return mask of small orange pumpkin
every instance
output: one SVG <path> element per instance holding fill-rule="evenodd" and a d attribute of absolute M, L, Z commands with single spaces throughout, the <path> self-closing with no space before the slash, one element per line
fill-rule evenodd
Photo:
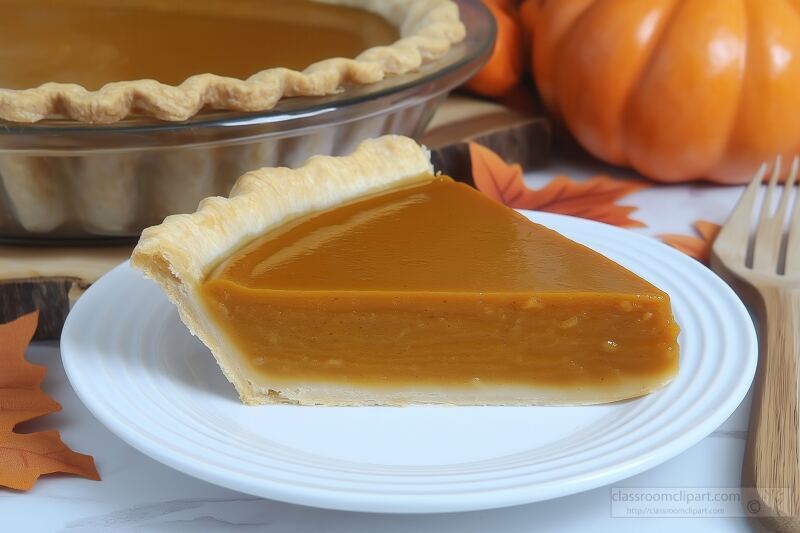
<path fill-rule="evenodd" d="M 541 6 L 541 0 L 525 0 L 519 5 L 518 13 L 519 21 L 522 28 L 525 46 L 531 47 L 533 27 L 538 16 L 538 12 Z"/>
<path fill-rule="evenodd" d="M 512 0 L 484 0 L 484 5 L 488 8 L 496 22 L 497 35 L 493 51 L 488 61 L 475 76 L 465 84 L 466 88 L 478 94 L 489 97 L 501 97 L 510 92 L 520 81 L 525 70 L 525 56 L 522 37 L 522 31 L 517 21 L 516 12 L 517 8 Z"/>
<path fill-rule="evenodd" d="M 779 154 L 786 156 L 800 152 L 800 0 L 526 0 L 533 3 L 533 72 L 542 99 L 565 123 L 580 143 L 591 153 L 608 162 L 631 166 L 641 173 L 659 181 L 674 182 L 703 178 L 722 183 L 745 183 L 760 163 Z"/>

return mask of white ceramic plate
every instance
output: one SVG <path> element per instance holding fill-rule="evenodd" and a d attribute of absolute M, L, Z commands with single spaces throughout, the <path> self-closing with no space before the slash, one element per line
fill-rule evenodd
<path fill-rule="evenodd" d="M 418 513 L 489 509 L 553 498 L 605 485 L 638 473 L 671 458 L 706 436 L 727 418 L 744 397 L 756 370 L 757 346 L 753 323 L 738 297 L 706 267 L 655 240 L 604 224 L 551 214 L 524 213 L 531 218 L 607 255 L 671 294 L 675 316 L 682 329 L 680 371 L 676 380 L 663 390 L 640 399 L 599 406 L 569 407 L 475 407 L 339 408 L 280 406 L 247 407 L 240 404 L 231 385 L 225 380 L 208 350 L 190 335 L 159 288 L 123 263 L 94 284 L 71 311 L 62 335 L 61 349 L 65 369 L 77 394 L 97 418 L 125 441 L 158 461 L 209 482 L 262 497 L 318 507 L 359 511 Z"/>

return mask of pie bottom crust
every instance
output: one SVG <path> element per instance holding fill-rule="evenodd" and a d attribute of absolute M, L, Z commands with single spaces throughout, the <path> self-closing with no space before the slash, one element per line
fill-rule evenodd
<path fill-rule="evenodd" d="M 467 387 L 443 386 L 408 387 L 385 389 L 286 380 L 270 383 L 268 378 L 253 374 L 246 364 L 246 358 L 208 318 L 199 289 L 209 273 L 219 262 L 251 240 L 294 219 L 393 188 L 426 180 L 432 171 L 428 150 L 407 137 L 386 136 L 362 142 L 352 155 L 344 157 L 314 156 L 298 169 L 266 168 L 244 174 L 236 183 L 229 198 L 213 197 L 202 201 L 196 213 L 168 216 L 162 224 L 146 229 L 132 255 L 131 264 L 159 284 L 178 309 L 183 322 L 210 349 L 226 377 L 233 383 L 245 404 L 288 403 L 334 405 L 402 405 L 414 403 L 462 405 L 595 404 L 639 396 L 661 387 L 670 380 L 670 376 L 622 379 L 613 387 L 572 389 L 514 385 Z"/>

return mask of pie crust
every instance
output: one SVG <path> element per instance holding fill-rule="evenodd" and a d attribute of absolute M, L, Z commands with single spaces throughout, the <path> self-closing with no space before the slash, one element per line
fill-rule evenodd
<path fill-rule="evenodd" d="M 201 294 L 203 284 L 215 267 L 248 242 L 292 221 L 398 187 L 429 181 L 433 171 L 427 150 L 408 137 L 386 136 L 363 142 L 352 155 L 345 157 L 315 156 L 299 169 L 267 168 L 247 173 L 238 180 L 229 198 L 207 198 L 195 213 L 169 216 L 161 225 L 146 229 L 132 255 L 131 264 L 159 284 L 178 309 L 183 322 L 212 352 L 227 378 L 234 384 L 243 402 L 249 404 L 290 402 L 304 404 L 345 405 L 402 405 L 410 403 L 437 403 L 467 405 L 593 404 L 634 397 L 652 392 L 672 379 L 671 372 L 644 377 L 624 376 L 612 387 L 578 387 L 567 391 L 532 385 L 485 385 L 478 391 L 456 387 L 406 386 L 384 390 L 333 383 L 306 383 L 299 381 L 291 386 L 277 386 L 266 378 L 254 375 L 245 362 L 247 358 L 212 321 Z"/>
<path fill-rule="evenodd" d="M 244 80 L 219 76 L 212 73 L 197 73 L 176 87 L 152 80 L 121 81 L 110 83 L 95 91 L 90 91 L 76 84 L 47 83 L 35 88 L 18 90 L 0 88 L 0 120 L 31 123 L 47 118 L 66 117 L 80 122 L 102 124 L 113 123 L 132 115 L 145 116 L 167 121 L 183 121 L 208 108 L 244 111 L 264 111 L 272 108 L 284 97 L 329 95 L 341 91 L 346 84 L 364 85 L 379 82 L 388 76 L 407 73 L 446 54 L 452 45 L 461 41 L 465 35 L 465 29 L 459 18 L 458 6 L 450 0 L 316 0 L 364 9 L 382 16 L 399 29 L 400 39 L 391 45 L 369 48 L 353 59 L 333 58 L 315 63 L 301 72 L 284 68 L 274 68 L 261 71 Z"/>
<path fill-rule="evenodd" d="M 247 372 L 232 353 L 234 349 L 208 319 L 199 294 L 199 287 L 213 267 L 233 251 L 254 238 L 297 218 L 402 185 L 427 179 L 433 170 L 428 151 L 409 138 L 398 136 L 387 136 L 362 142 L 352 155 L 345 157 L 317 156 L 311 158 L 300 169 L 264 168 L 244 174 L 234 186 L 229 198 L 213 197 L 203 200 L 195 213 L 168 216 L 162 224 L 145 229 L 132 255 L 130 264 L 158 283 L 178 309 L 183 322 L 211 350 L 225 375 L 234 385 L 244 403 L 253 404 L 286 401 L 274 391 L 264 390 L 248 379 Z M 343 403 L 332 397 L 342 395 L 342 391 L 332 391 L 330 395 L 334 403 Z M 313 398 L 324 402 L 325 395 Z"/>

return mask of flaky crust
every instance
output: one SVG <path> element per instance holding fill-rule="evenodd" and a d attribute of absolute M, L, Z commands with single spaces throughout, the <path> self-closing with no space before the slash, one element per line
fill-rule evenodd
<path fill-rule="evenodd" d="M 229 198 L 215 197 L 204 199 L 195 213 L 168 216 L 162 224 L 145 229 L 132 255 L 131 264 L 159 284 L 178 309 L 183 321 L 211 350 L 227 378 L 233 383 L 244 403 L 264 403 L 287 400 L 262 384 L 252 382 L 249 374 L 240 364 L 241 358 L 208 318 L 198 293 L 199 287 L 211 269 L 219 262 L 248 241 L 291 220 L 389 189 L 427 179 L 432 171 L 428 151 L 411 139 L 399 136 L 387 136 L 362 142 L 351 156 L 344 157 L 314 156 L 298 169 L 266 168 L 244 174 L 234 185 Z"/>
<path fill-rule="evenodd" d="M 340 91 L 345 84 L 369 84 L 379 82 L 388 76 L 407 73 L 446 54 L 452 45 L 464 39 L 465 29 L 459 18 L 458 6 L 452 0 L 315 0 L 323 2 L 362 8 L 381 15 L 398 28 L 401 38 L 391 45 L 370 48 L 353 59 L 333 58 L 313 64 L 301 72 L 283 68 L 263 70 L 244 80 L 203 73 L 190 77 L 176 87 L 151 80 L 120 81 L 108 84 L 96 91 L 89 91 L 77 84 L 47 83 L 35 88 L 18 90 L 0 88 L 0 119 L 17 122 L 32 123 L 46 118 L 65 117 L 82 122 L 102 124 L 116 122 L 130 115 L 147 116 L 167 121 L 184 121 L 206 108 L 246 111 L 264 111 L 272 108 L 284 97 L 329 95 Z"/>

